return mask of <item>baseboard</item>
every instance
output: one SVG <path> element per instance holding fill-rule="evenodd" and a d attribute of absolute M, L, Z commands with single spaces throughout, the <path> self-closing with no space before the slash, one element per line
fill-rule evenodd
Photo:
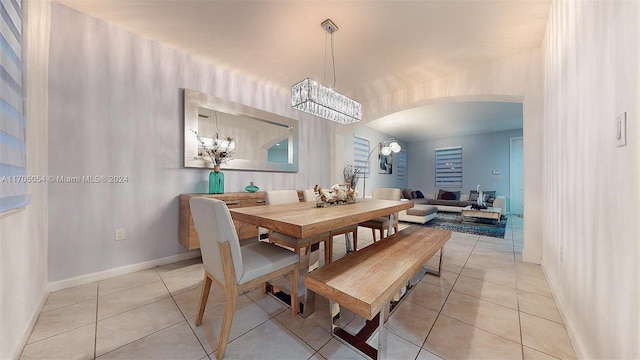
<path fill-rule="evenodd" d="M 543 259 L 540 263 L 541 267 L 546 279 L 557 308 L 572 345 L 576 354 L 576 359 L 586 359 L 590 357 L 585 356 L 584 346 L 577 335 L 574 330 L 576 328 L 572 321 L 567 317 L 563 309 L 568 308 L 568 306 L 558 294 L 560 294 L 554 289 L 558 289 L 558 285 L 553 276 L 552 277 L 547 270 Z"/>
<path fill-rule="evenodd" d="M 186 253 L 180 254 L 129 265 L 94 273 L 84 275 L 48 283 L 46 291 L 49 292 L 56 291 L 76 286 L 83 285 L 113 277 L 147 269 L 193 258 L 200 256 L 200 251 L 191 251 Z"/>
<path fill-rule="evenodd" d="M 522 259 L 524 261 L 530 263 L 537 264 L 541 264 L 542 261 L 540 257 L 527 256 L 523 254 Z"/>
<path fill-rule="evenodd" d="M 24 349 L 36 323 L 48 297 L 48 292 L 45 292 L 43 295 L 37 308 L 33 313 L 31 318 L 28 324 L 20 338 L 17 348 L 12 349 L 9 353 L 9 359 L 19 359 L 23 349 Z"/>

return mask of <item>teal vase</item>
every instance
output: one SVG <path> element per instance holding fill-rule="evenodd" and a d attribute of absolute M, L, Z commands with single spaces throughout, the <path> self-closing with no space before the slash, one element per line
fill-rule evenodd
<path fill-rule="evenodd" d="M 258 191 L 259 189 L 258 187 L 254 185 L 254 182 L 250 182 L 250 185 L 246 186 L 245 189 L 246 191 L 250 193 L 254 193 Z"/>
<path fill-rule="evenodd" d="M 209 176 L 209 194 L 224 194 L 224 173 L 220 171 L 219 166 L 214 166 L 214 171 L 211 172 Z"/>

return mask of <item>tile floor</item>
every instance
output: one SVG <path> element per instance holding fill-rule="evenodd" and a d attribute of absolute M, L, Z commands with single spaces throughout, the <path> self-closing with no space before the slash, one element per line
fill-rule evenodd
<path fill-rule="evenodd" d="M 388 358 L 393 359 L 575 359 L 575 354 L 543 274 L 539 266 L 522 262 L 522 219 L 510 217 L 504 240 L 454 232 L 444 250 L 443 277 L 425 276 L 389 319 Z M 55 292 L 50 294 L 20 359 L 214 359 L 223 310 L 224 294 L 213 286 L 202 326 L 194 326 L 203 272 L 201 261 L 197 259 L 159 267 Z M 241 296 L 235 316 L 225 359 L 361 359 L 360 355 L 331 337 L 327 300 L 318 297 L 315 313 L 306 319 L 291 315 L 287 308 L 272 298 L 256 290 Z M 359 247 L 371 244 L 371 231 L 361 228 L 359 234 Z M 347 329 L 357 329 L 364 320 L 352 314 L 348 319 Z M 337 236 L 334 257 L 344 257 L 344 240 Z M 433 258 L 428 265 L 437 265 L 438 258 Z"/>

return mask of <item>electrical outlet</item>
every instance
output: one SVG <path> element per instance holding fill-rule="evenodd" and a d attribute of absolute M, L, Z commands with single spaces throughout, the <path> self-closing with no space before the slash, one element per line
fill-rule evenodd
<path fill-rule="evenodd" d="M 125 240 L 125 229 L 116 229 L 115 232 L 115 240 L 119 241 L 121 240 Z"/>
<path fill-rule="evenodd" d="M 622 147 L 627 145 L 627 118 L 626 111 L 616 117 L 616 135 L 617 147 Z"/>

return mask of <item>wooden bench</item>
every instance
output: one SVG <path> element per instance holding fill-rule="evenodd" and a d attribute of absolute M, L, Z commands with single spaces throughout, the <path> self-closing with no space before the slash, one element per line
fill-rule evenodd
<path fill-rule="evenodd" d="M 390 304 L 407 285 L 410 279 L 416 275 L 427 261 L 442 248 L 451 235 L 451 231 L 417 226 L 411 226 L 393 235 L 333 262 L 305 276 L 304 283 L 308 289 L 330 300 L 330 309 L 333 322 L 332 334 L 343 340 L 371 358 L 386 358 L 386 328 L 385 323 L 390 311 Z M 348 334 L 340 325 L 339 306 L 343 306 L 368 320 L 368 324 L 356 335 Z M 378 336 L 378 350 L 365 343 L 376 328 L 380 329 Z"/>

